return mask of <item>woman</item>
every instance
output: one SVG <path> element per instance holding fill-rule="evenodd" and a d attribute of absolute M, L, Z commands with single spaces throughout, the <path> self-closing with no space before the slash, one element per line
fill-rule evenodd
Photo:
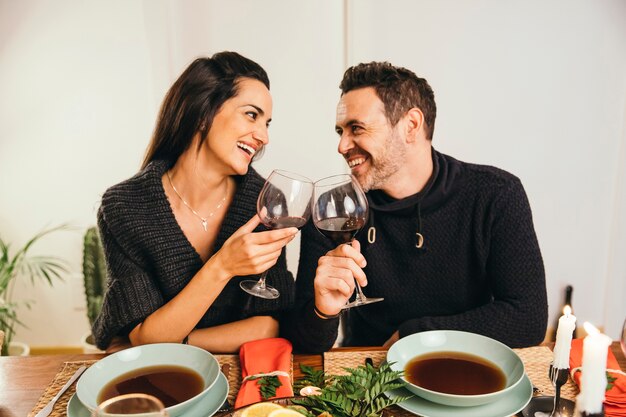
<path fill-rule="evenodd" d="M 112 187 L 104 194 L 98 216 L 98 222 L 106 254 L 109 277 L 107 292 L 101 312 L 93 327 L 98 347 L 113 348 L 112 340 L 128 337 L 132 345 L 160 342 L 180 342 L 192 344 L 213 352 L 235 352 L 244 342 L 278 335 L 277 315 L 293 305 L 293 277 L 287 269 L 283 248 L 298 233 L 296 228 L 264 230 L 256 214 L 256 199 L 265 181 L 248 165 L 268 142 L 268 128 L 273 110 L 267 74 L 258 64 L 233 52 L 223 52 L 193 62 L 176 81 L 166 96 L 141 171 L 133 177 Z M 269 268 L 268 281 L 281 292 L 279 299 L 267 300 L 250 296 L 239 288 L 240 277 L 261 273 Z"/>

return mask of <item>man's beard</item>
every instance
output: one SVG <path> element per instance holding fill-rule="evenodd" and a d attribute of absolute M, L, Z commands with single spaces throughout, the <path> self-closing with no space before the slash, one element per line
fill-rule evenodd
<path fill-rule="evenodd" d="M 356 176 L 361 186 L 365 192 L 376 189 L 384 188 L 386 181 L 400 169 L 405 160 L 406 150 L 402 139 L 394 130 L 386 140 L 382 152 L 375 157 L 371 153 L 369 159 L 370 167 L 365 173 Z"/>

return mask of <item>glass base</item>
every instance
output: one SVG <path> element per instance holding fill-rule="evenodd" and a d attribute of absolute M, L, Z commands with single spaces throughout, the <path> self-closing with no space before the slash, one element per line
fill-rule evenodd
<path fill-rule="evenodd" d="M 274 299 L 279 298 L 280 294 L 278 290 L 272 287 L 267 285 L 263 286 L 259 285 L 259 281 L 248 280 L 240 282 L 241 289 L 254 296 L 266 299 Z"/>
<path fill-rule="evenodd" d="M 368 298 L 363 297 L 365 298 L 356 299 L 353 301 L 343 306 L 342 309 L 347 309 L 373 303 L 377 302 L 382 301 L 385 299 L 383 298 L 374 298 L 366 297 Z"/>

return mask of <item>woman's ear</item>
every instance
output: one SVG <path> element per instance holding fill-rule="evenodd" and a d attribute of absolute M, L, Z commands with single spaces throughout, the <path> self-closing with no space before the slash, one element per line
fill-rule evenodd
<path fill-rule="evenodd" d="M 407 142 L 414 142 L 419 138 L 422 133 L 424 122 L 424 116 L 422 112 L 419 108 L 412 108 L 405 114 L 406 122 L 406 132 Z"/>

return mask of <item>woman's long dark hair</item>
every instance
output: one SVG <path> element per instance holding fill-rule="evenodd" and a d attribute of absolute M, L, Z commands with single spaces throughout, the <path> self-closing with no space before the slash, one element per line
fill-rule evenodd
<path fill-rule="evenodd" d="M 166 159 L 173 162 L 190 146 L 195 133 L 199 131 L 201 138 L 199 146 L 204 142 L 216 114 L 225 102 L 236 95 L 238 82 L 242 78 L 256 79 L 261 82 L 269 89 L 269 79 L 264 69 L 255 62 L 236 53 L 226 51 L 215 54 L 209 58 L 198 58 L 185 70 L 168 91 L 161 108 L 155 130 L 143 161 L 142 169 L 155 159 Z"/>

